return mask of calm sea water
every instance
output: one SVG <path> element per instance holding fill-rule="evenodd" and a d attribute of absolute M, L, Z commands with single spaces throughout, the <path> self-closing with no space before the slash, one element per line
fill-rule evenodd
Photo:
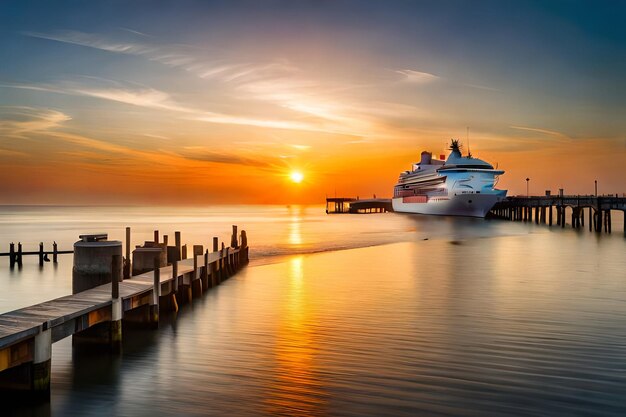
<path fill-rule="evenodd" d="M 0 249 L 20 240 L 27 250 L 35 250 L 39 241 L 58 241 L 60 249 L 70 248 L 80 233 L 107 232 L 111 238 L 122 239 L 125 226 L 132 226 L 134 245 L 150 239 L 155 228 L 170 236 L 179 229 L 186 244 L 209 243 L 213 235 L 228 241 L 231 223 L 247 230 L 253 259 L 250 266 L 190 306 L 183 306 L 177 317 L 163 317 L 159 330 L 126 332 L 121 356 L 73 350 L 69 338 L 53 345 L 51 402 L 44 404 L 2 409 L 10 414 L 69 416 L 113 415 L 134 416 L 225 415 L 488 415 L 626 415 L 626 245 L 620 217 L 615 216 L 612 236 L 506 221 L 383 214 L 361 215 L 325 215 L 322 207 L 236 207 L 200 208 L 130 208 L 4 207 L 0 209 Z M 63 255 L 58 265 L 38 267 L 36 257 L 26 258 L 21 272 L 0 264 L 0 311 L 7 311 L 71 292 L 71 255 Z"/>

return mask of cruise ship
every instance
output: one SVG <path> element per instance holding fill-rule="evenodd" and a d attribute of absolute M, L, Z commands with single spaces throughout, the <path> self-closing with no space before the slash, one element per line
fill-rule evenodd
<path fill-rule="evenodd" d="M 450 149 L 451 153 L 445 161 L 443 155 L 438 159 L 433 159 L 432 154 L 425 151 L 421 153 L 421 159 L 419 163 L 413 164 L 412 170 L 401 173 L 398 182 L 395 187 L 392 202 L 394 211 L 399 212 L 438 215 L 484 217 L 495 203 L 505 198 L 507 191 L 494 189 L 498 176 L 504 174 L 504 171 L 495 169 L 492 165 L 482 160 L 472 157 L 470 152 L 467 156 L 462 156 L 459 141 L 452 138 Z"/>

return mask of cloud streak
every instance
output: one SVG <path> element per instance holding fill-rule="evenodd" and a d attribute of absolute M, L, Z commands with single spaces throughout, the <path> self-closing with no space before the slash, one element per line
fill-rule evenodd
<path fill-rule="evenodd" d="M 408 69 L 402 70 L 396 70 L 395 72 L 403 76 L 403 81 L 415 84 L 426 84 L 431 83 L 440 79 L 440 77 L 430 73 L 417 71 Z"/>
<path fill-rule="evenodd" d="M 22 106 L 6 106 L 0 108 L 0 135 L 17 138 L 23 138 L 32 133 L 47 131 L 59 127 L 65 122 L 71 120 L 71 117 L 64 113 L 53 109 L 40 109 Z"/>

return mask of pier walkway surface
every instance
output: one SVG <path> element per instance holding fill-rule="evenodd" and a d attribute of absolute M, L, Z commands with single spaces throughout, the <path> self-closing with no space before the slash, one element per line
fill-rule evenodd
<path fill-rule="evenodd" d="M 71 335 L 75 336 L 74 342 L 105 345 L 117 350 L 121 347 L 121 337 L 122 321 L 152 327 L 158 327 L 159 304 L 162 310 L 178 311 L 178 300 L 190 302 L 204 291 L 219 284 L 234 273 L 248 262 L 248 248 L 245 242 L 242 246 L 218 249 L 214 244 L 214 251 L 196 255 L 189 259 L 184 259 L 163 267 L 122 280 L 120 272 L 122 263 L 122 256 L 115 255 L 112 260 L 113 281 L 84 291 L 6 313 L 0 315 L 0 390 L 41 392 L 49 394 L 50 378 L 51 344 Z"/>
<path fill-rule="evenodd" d="M 590 195 L 548 195 L 544 196 L 523 196 L 509 197 L 495 204 L 490 212 L 492 216 L 515 221 L 533 221 L 533 210 L 536 224 L 541 223 L 553 224 L 553 209 L 555 210 L 557 226 L 565 227 L 567 210 L 571 210 L 571 227 L 576 228 L 581 228 L 585 226 L 584 208 L 588 209 L 588 226 L 590 231 L 602 232 L 603 228 L 605 232 L 610 233 L 612 228 L 611 211 L 616 210 L 626 213 L 626 197 L 620 197 L 616 195 L 604 195 L 600 196 Z M 626 221 L 624 221 L 624 231 L 626 234 Z"/>

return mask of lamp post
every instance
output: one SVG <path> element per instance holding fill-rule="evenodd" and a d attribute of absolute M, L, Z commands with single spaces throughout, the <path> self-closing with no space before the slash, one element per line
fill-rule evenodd
<path fill-rule="evenodd" d="M 594 180 L 595 186 L 595 195 L 597 198 L 598 193 L 597 195 L 597 180 Z"/>
<path fill-rule="evenodd" d="M 527 199 L 529 196 L 529 184 L 530 178 L 527 177 L 526 179 L 527 185 Z"/>

